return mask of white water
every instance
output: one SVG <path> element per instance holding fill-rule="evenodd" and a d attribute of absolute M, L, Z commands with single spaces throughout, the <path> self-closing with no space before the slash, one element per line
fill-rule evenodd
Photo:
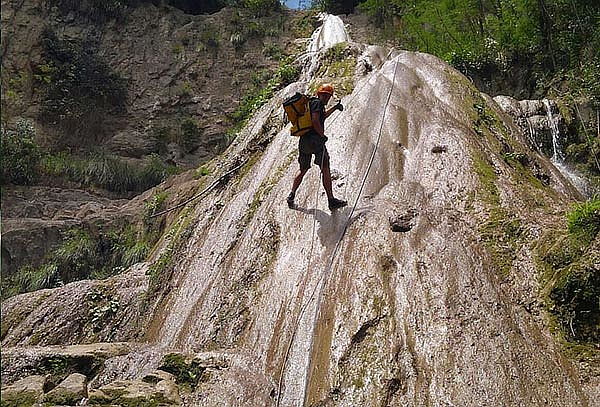
<path fill-rule="evenodd" d="M 345 29 L 343 22 L 340 17 L 329 14 L 320 14 L 318 18 L 322 21 L 322 25 L 315 30 L 312 35 L 308 51 L 312 53 L 315 53 L 325 48 L 330 47 L 336 44 L 344 42 L 349 42 L 350 38 Z"/>
<path fill-rule="evenodd" d="M 552 138 L 553 153 L 551 160 L 555 166 L 572 184 L 583 196 L 588 196 L 589 192 L 589 185 L 586 179 L 568 166 L 564 159 L 564 155 L 560 143 L 560 132 L 558 124 L 560 117 L 552 113 L 552 107 L 548 99 L 543 99 L 543 102 L 546 109 L 546 114 L 549 128 L 551 132 Z"/>
<path fill-rule="evenodd" d="M 318 66 L 318 59 L 317 54 L 321 51 L 337 44 L 350 41 L 350 38 L 345 29 L 344 24 L 340 17 L 325 13 L 321 13 L 318 17 L 322 22 L 322 25 L 315 30 L 311 36 L 307 49 L 306 55 L 311 59 L 302 76 L 302 80 L 308 81 L 311 80 Z"/>

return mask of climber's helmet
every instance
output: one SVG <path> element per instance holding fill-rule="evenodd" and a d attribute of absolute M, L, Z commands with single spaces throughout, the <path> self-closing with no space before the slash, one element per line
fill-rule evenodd
<path fill-rule="evenodd" d="M 332 85 L 330 84 L 323 84 L 318 88 L 317 92 L 317 96 L 321 94 L 327 94 L 332 97 L 334 94 L 334 89 Z"/>

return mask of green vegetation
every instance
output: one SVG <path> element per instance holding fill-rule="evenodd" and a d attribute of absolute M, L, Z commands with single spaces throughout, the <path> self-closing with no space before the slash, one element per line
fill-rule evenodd
<path fill-rule="evenodd" d="M 60 39 L 53 30 L 47 29 L 42 33 L 43 56 L 44 60 L 34 72 L 39 75 L 43 73 L 44 80 L 38 82 L 44 90 L 40 119 L 47 124 L 55 125 L 76 137 L 96 137 L 101 134 L 108 116 L 124 112 L 127 95 L 127 83 L 97 55 L 95 43 L 80 43 Z M 82 121 L 86 123 L 85 130 L 81 125 Z"/>
<path fill-rule="evenodd" d="M 138 233 L 132 225 L 122 228 L 117 228 L 104 232 L 93 233 L 88 230 L 80 228 L 71 229 L 66 232 L 64 239 L 58 247 L 48 254 L 40 265 L 26 265 L 22 267 L 13 275 L 3 278 L 2 285 L 2 297 L 6 298 L 20 293 L 55 287 L 74 281 L 91 278 L 96 279 L 103 279 L 122 272 L 128 267 L 146 258 L 152 246 L 158 238 L 156 234 Z"/>
<path fill-rule="evenodd" d="M 71 181 L 80 183 L 86 186 L 94 186 L 103 188 L 110 191 L 123 193 L 129 191 L 141 192 L 161 183 L 169 176 L 179 172 L 176 167 L 165 164 L 159 156 L 154 154 L 148 158 L 143 166 L 134 166 L 112 155 L 100 152 L 85 158 L 75 156 L 64 152 L 49 154 L 41 160 L 41 173 L 52 177 L 63 177 Z"/>
<path fill-rule="evenodd" d="M 37 166 L 41 156 L 41 152 L 39 147 L 34 140 L 35 134 L 35 130 L 31 122 L 24 120 L 20 120 L 16 125 L 16 130 L 9 130 L 2 126 L 1 131 L 0 158 L 0 169 L 1 167 L 0 180 L 1 184 L 13 183 L 19 185 L 28 185 L 33 183 L 37 177 Z"/>
<path fill-rule="evenodd" d="M 265 16 L 270 14 L 281 10 L 281 4 L 279 0 L 242 0 L 238 2 L 240 6 L 248 10 L 256 17 Z"/>
<path fill-rule="evenodd" d="M 94 289 L 88 296 L 88 301 L 90 304 L 90 311 L 92 328 L 95 332 L 101 330 L 109 319 L 116 315 L 119 309 L 119 301 L 103 291 L 104 290 Z"/>
<path fill-rule="evenodd" d="M 170 229 L 163 237 L 166 242 L 166 246 L 162 251 L 159 257 L 149 267 L 147 273 L 150 278 L 149 288 L 147 293 L 148 299 L 154 294 L 161 291 L 168 283 L 171 279 L 172 275 L 174 271 L 173 256 L 179 252 L 187 240 L 193 232 L 193 228 L 191 212 L 191 207 L 186 207 L 179 216 L 177 220 Z"/>
<path fill-rule="evenodd" d="M 588 244 L 593 241 L 600 231 L 600 198 L 596 198 L 589 201 L 576 205 L 572 211 L 568 215 L 568 232 L 580 239 L 585 243 Z"/>
<path fill-rule="evenodd" d="M 188 388 L 188 390 L 193 390 L 202 377 L 204 372 L 206 369 L 193 360 L 187 362 L 182 354 L 172 353 L 164 356 L 162 364 L 158 369 L 165 371 L 174 375 L 176 379 L 177 384 Z"/>
<path fill-rule="evenodd" d="M 598 301 L 600 297 L 600 275 L 597 266 L 600 262 L 600 249 L 598 238 L 600 230 L 600 198 L 595 198 L 587 202 L 576 205 L 567 215 L 568 231 L 557 230 L 546 234 L 540 241 L 537 248 L 538 263 L 542 271 L 544 293 L 547 297 L 548 307 L 555 318 L 565 340 L 577 344 L 596 343 L 600 342 L 600 305 Z"/>
<path fill-rule="evenodd" d="M 347 43 L 339 43 L 328 49 L 324 56 L 322 65 L 316 75 L 320 79 L 311 84 L 311 87 L 316 87 L 325 80 L 333 84 L 336 90 L 336 96 L 339 97 L 352 93 L 354 86 L 354 72 L 356 64 L 356 50 L 349 47 Z"/>
<path fill-rule="evenodd" d="M 274 92 L 282 88 L 295 81 L 298 77 L 300 73 L 300 68 L 293 63 L 293 58 L 288 57 L 282 60 L 278 68 L 275 72 L 270 72 L 266 70 L 255 73 L 251 79 L 252 85 L 243 98 L 237 110 L 231 116 L 233 123 L 231 132 L 235 133 L 243 127 L 247 119 L 273 96 Z"/>

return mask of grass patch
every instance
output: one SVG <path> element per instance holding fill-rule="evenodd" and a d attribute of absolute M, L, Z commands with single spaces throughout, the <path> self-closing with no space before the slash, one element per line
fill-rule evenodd
<path fill-rule="evenodd" d="M 230 115 L 233 122 L 232 128 L 237 133 L 244 125 L 249 117 L 267 102 L 268 102 L 276 91 L 295 81 L 298 77 L 300 73 L 300 68 L 293 63 L 293 58 L 289 57 L 281 61 L 278 69 L 274 72 L 262 71 L 254 75 L 252 79 L 253 84 L 241 101 L 235 112 Z M 266 82 L 266 86 L 262 85 Z"/>
<path fill-rule="evenodd" d="M 598 218 L 597 209 L 598 200 L 594 199 L 588 202 L 576 205 L 567 215 L 568 227 L 564 230 L 556 230 L 548 233 L 539 240 L 536 249 L 536 260 L 541 273 L 543 292 L 547 306 L 566 342 L 572 344 L 585 346 L 600 342 L 600 275 L 598 268 L 600 261 L 600 245 L 597 237 L 598 231 L 597 226 Z"/>
<path fill-rule="evenodd" d="M 587 243 L 590 243 L 597 235 L 600 231 L 600 197 L 597 197 L 586 202 L 576 205 L 573 210 L 569 213 L 567 218 L 568 222 L 568 232 Z"/>
<path fill-rule="evenodd" d="M 130 192 L 141 192 L 159 184 L 169 176 L 178 173 L 177 167 L 165 164 L 159 156 L 155 154 L 148 157 L 143 165 L 135 166 L 124 161 L 116 156 L 100 152 L 87 157 L 80 157 L 64 152 L 60 152 L 56 154 L 50 154 L 42 158 L 40 173 L 53 177 L 64 177 L 70 181 L 79 183 L 88 187 L 99 187 L 109 191 L 121 193 Z"/>
<path fill-rule="evenodd" d="M 495 267 L 503 276 L 507 277 L 509 273 L 518 251 L 522 245 L 523 229 L 520 219 L 510 214 L 502 208 L 494 208 L 491 212 L 488 218 L 479 229 L 484 242 L 490 254 Z"/>
<path fill-rule="evenodd" d="M 25 264 L 13 275 L 3 278 L 2 285 L 2 299 L 21 293 L 35 291 L 40 289 L 57 287 L 70 282 L 85 279 L 103 279 L 121 273 L 133 264 L 145 260 L 154 242 L 151 235 L 139 235 L 133 225 L 102 232 L 94 232 L 81 228 L 75 228 L 67 231 L 61 244 L 47 255 L 40 265 Z"/>
<path fill-rule="evenodd" d="M 173 261 L 174 255 L 180 251 L 193 232 L 192 216 L 190 207 L 186 207 L 181 214 L 176 222 L 165 235 L 164 238 L 167 242 L 166 246 L 163 250 L 158 258 L 150 266 L 146 272 L 150 279 L 149 288 L 147 294 L 148 298 L 168 285 L 174 271 L 175 265 Z"/>

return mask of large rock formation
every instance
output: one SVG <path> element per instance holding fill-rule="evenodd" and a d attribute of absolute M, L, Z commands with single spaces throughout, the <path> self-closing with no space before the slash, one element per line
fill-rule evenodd
<path fill-rule="evenodd" d="M 114 292 L 131 292 L 130 285 L 143 287 L 144 306 L 104 323 L 103 332 L 122 329 L 121 321 L 136 320 L 146 345 L 106 361 L 89 392 L 102 399 L 105 389 L 126 392 L 147 386 L 135 381 L 161 367 L 178 376 L 178 385 L 186 387 L 181 399 L 190 405 L 299 406 L 342 406 L 421 405 L 588 406 L 599 397 L 597 369 L 584 372 L 564 355 L 550 330 L 540 298 L 535 246 L 544 231 L 560 223 L 567 205 L 580 195 L 547 158 L 530 149 L 522 132 L 490 97 L 479 92 L 464 76 L 434 56 L 356 45 L 346 46 L 337 70 L 320 69 L 330 54 L 322 49 L 316 56 L 314 82 L 299 82 L 289 86 L 261 108 L 225 153 L 211 162 L 191 196 L 214 184 L 203 196 L 168 214 L 171 224 L 146 265 L 140 267 L 131 282 L 132 271 L 112 279 Z M 296 155 L 297 142 L 281 119 L 283 98 L 323 80 L 346 83 L 344 63 L 360 61 L 343 102 L 345 111 L 334 113 L 326 122 L 327 145 L 335 175 L 334 193 L 349 200 L 348 208 L 329 212 L 316 167 L 312 169 L 297 194 L 297 210 L 289 210 L 284 201 L 297 170 Z M 33 325 L 26 314 L 39 315 L 42 306 L 57 315 L 76 314 L 81 301 L 64 299 L 66 287 L 49 291 L 44 305 L 31 304 L 28 295 L 14 297 L 2 310 L 2 321 L 14 321 L 3 340 L 3 346 L 25 343 L 38 332 L 47 332 L 51 322 L 37 317 Z M 54 338 L 60 344 L 83 338 L 75 327 L 72 335 Z M 118 340 L 139 340 L 139 332 L 124 331 Z M 168 357 L 174 349 L 187 356 Z M 218 177 L 238 168 L 220 183 Z M 86 288 L 87 281 L 70 286 Z M 22 312 L 24 302 L 32 311 Z"/>

